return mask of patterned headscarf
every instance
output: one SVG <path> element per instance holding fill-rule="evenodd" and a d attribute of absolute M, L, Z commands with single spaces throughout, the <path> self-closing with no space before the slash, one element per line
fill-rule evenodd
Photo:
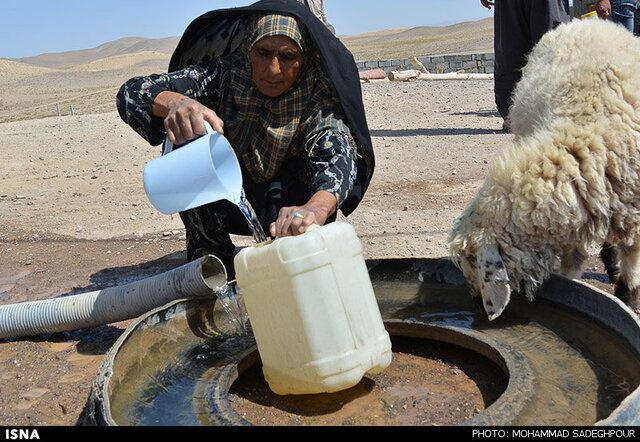
<path fill-rule="evenodd" d="M 248 37 L 242 49 L 232 56 L 222 59 L 226 67 L 222 79 L 221 116 L 225 124 L 225 133 L 254 181 L 260 183 L 268 182 L 276 175 L 284 160 L 301 154 L 312 136 L 322 130 L 330 128 L 345 129 L 341 127 L 332 127 L 342 122 L 336 122 L 331 112 L 323 113 L 322 109 L 335 109 L 337 98 L 322 68 L 318 55 L 305 45 L 304 32 L 293 17 L 272 14 L 250 18 L 248 26 Z M 249 52 L 255 43 L 268 36 L 285 36 L 290 38 L 303 50 L 304 64 L 297 81 L 290 90 L 278 97 L 270 98 L 261 94 L 253 83 Z"/>
<path fill-rule="evenodd" d="M 249 26 L 253 31 L 249 37 L 250 49 L 259 41 L 264 38 L 274 36 L 284 36 L 288 37 L 296 43 L 300 49 L 304 51 L 304 46 L 302 33 L 295 19 L 291 17 L 287 16 L 273 14 L 253 18 L 253 22 Z"/>

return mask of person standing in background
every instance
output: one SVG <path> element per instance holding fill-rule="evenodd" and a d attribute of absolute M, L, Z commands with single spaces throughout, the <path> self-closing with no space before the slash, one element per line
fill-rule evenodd
<path fill-rule="evenodd" d="M 325 23 L 327 22 L 326 15 L 324 9 L 324 4 L 323 0 L 297 0 L 301 3 L 307 6 L 316 17 L 320 20 Z"/>
<path fill-rule="evenodd" d="M 333 26 L 328 23 L 324 7 L 324 0 L 297 0 L 301 3 L 307 6 L 315 16 L 327 26 L 332 32 L 335 36 L 335 30 Z"/>
<path fill-rule="evenodd" d="M 637 12 L 640 7 L 640 0 L 599 0 L 596 4 L 596 10 L 600 18 L 609 19 L 616 23 L 620 24 L 627 28 L 630 32 L 634 32 L 635 28 L 635 17 Z"/>
<path fill-rule="evenodd" d="M 511 105 L 512 95 L 516 85 L 521 78 L 522 70 L 526 63 L 527 56 L 546 32 L 553 29 L 562 23 L 569 22 L 571 18 L 568 0 L 481 0 L 481 4 L 488 9 L 495 7 L 494 19 L 495 79 L 495 98 L 498 111 L 504 120 L 503 131 L 510 132 L 509 109 Z"/>

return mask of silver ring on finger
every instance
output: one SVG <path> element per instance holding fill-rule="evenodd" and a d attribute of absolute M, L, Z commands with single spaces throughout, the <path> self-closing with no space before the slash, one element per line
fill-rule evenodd
<path fill-rule="evenodd" d="M 305 218 L 303 214 L 299 211 L 295 211 L 293 214 L 293 218 L 299 219 L 303 220 Z"/>

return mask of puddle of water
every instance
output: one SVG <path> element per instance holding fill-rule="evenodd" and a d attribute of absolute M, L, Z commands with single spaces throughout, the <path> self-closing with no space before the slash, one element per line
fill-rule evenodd
<path fill-rule="evenodd" d="M 0 277 L 0 292 L 5 290 L 7 287 L 11 288 L 18 282 L 25 277 L 33 273 L 29 271 L 23 271 L 15 275 Z"/>
<path fill-rule="evenodd" d="M 209 339 L 205 342 L 187 349 L 185 353 L 176 355 L 171 352 L 176 349 L 170 346 L 153 348 L 157 361 L 163 361 L 160 370 L 156 371 L 149 367 L 130 366 L 131 373 L 147 373 L 140 389 L 128 386 L 114 390 L 112 401 L 113 418 L 120 424 L 150 426 L 193 426 L 204 425 L 206 416 L 201 418 L 195 410 L 194 400 L 208 404 L 210 399 L 197 389 L 206 377 L 206 373 L 214 367 L 222 366 L 235 355 L 255 346 L 252 335 L 231 335 L 225 334 Z"/>
<path fill-rule="evenodd" d="M 0 302 L 5 302 L 10 301 L 10 293 L 18 283 L 18 282 L 33 273 L 28 271 L 23 271 L 15 275 L 0 277 Z"/>
<path fill-rule="evenodd" d="M 475 318 L 475 314 L 471 312 L 455 312 L 451 313 L 424 313 L 420 315 L 420 319 L 431 324 L 449 327 L 454 327 L 470 329 L 473 325 Z"/>
<path fill-rule="evenodd" d="M 525 354 L 536 375 L 539 390 L 534 401 L 522 416 L 522 425 L 590 425 L 608 416 L 629 394 L 640 386 L 640 357 L 624 340 L 592 319 L 541 299 L 531 304 L 516 296 L 505 315 L 497 321 L 489 322 L 480 310 L 474 310 L 474 301 L 464 288 L 408 281 L 377 281 L 376 294 L 388 309 L 386 315 L 439 326 L 450 326 L 482 332 L 496 341 L 510 346 Z M 410 300 L 415 304 L 411 307 L 397 308 L 397 299 Z"/>
<path fill-rule="evenodd" d="M 525 355 L 535 376 L 535 395 L 519 417 L 518 425 L 590 425 L 610 415 L 626 396 L 640 386 L 640 356 L 621 338 L 592 319 L 546 301 L 540 301 L 530 304 L 517 296 L 501 319 L 490 323 L 463 287 L 420 282 L 408 273 L 404 280 L 373 280 L 374 286 L 384 318 L 409 320 L 433 325 L 472 330 Z M 116 422 L 126 424 L 198 425 L 209 418 L 194 411 L 196 402 L 208 404 L 197 390 L 198 383 L 206 382 L 207 371 L 224 363 L 253 345 L 251 336 L 225 335 L 193 345 L 179 344 L 168 336 L 189 335 L 188 330 L 181 330 L 176 324 L 167 323 L 170 330 L 158 350 L 147 343 L 139 347 L 155 357 L 155 361 L 144 360 L 145 367 L 138 367 L 131 373 L 150 373 L 140 386 L 124 388 L 113 387 L 112 408 Z M 390 392 L 403 397 L 402 390 Z M 128 375 L 120 374 L 121 379 L 128 379 Z M 175 354 L 177 349 L 186 353 Z"/>

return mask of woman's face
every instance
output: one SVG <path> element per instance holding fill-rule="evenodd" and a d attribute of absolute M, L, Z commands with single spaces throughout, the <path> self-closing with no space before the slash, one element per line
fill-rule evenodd
<path fill-rule="evenodd" d="M 260 92 L 265 96 L 273 98 L 281 96 L 292 87 L 298 78 L 304 62 L 302 51 L 294 41 L 284 36 L 271 36 L 259 40 L 250 51 L 249 57 L 253 72 L 253 81 Z"/>

